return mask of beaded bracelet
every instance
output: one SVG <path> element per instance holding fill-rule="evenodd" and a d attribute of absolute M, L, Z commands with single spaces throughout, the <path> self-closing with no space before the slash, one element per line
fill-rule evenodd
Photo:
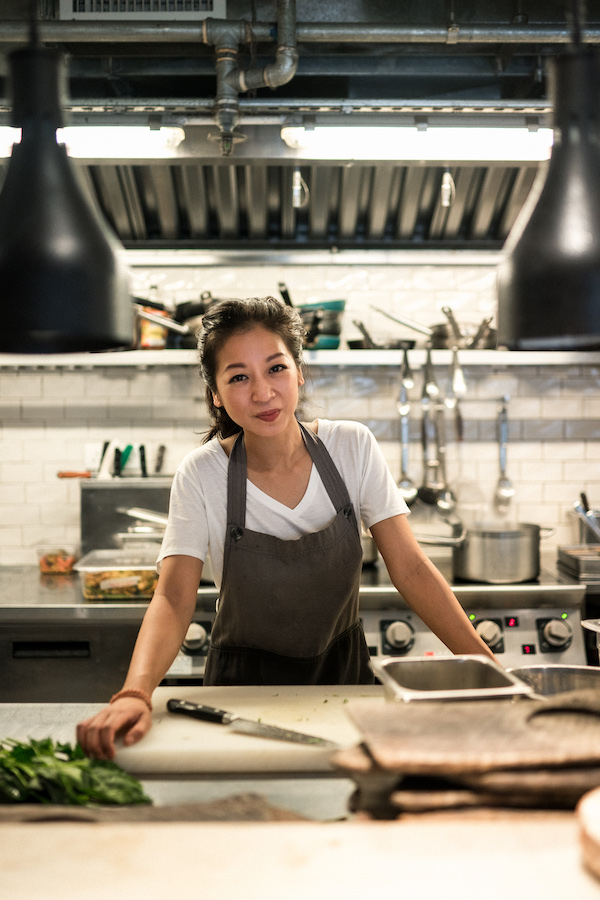
<path fill-rule="evenodd" d="M 147 706 L 150 712 L 152 712 L 153 708 L 150 696 L 144 691 L 140 689 L 131 688 L 129 689 L 122 689 L 112 696 L 109 702 L 111 704 L 117 700 L 129 696 L 141 699 Z"/>

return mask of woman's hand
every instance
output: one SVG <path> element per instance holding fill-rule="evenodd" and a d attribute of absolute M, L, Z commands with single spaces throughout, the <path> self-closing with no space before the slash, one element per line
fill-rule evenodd
<path fill-rule="evenodd" d="M 125 746 L 130 746 L 138 742 L 149 730 L 152 724 L 152 715 L 144 701 L 135 697 L 124 697 L 115 701 L 90 719 L 85 720 L 78 724 L 76 732 L 77 738 L 86 756 L 113 761 L 115 754 L 115 738 L 121 737 Z"/>

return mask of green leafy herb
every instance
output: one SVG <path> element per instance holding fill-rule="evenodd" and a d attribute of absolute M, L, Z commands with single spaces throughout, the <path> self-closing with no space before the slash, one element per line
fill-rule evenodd
<path fill-rule="evenodd" d="M 0 741 L 0 803 L 39 803 L 69 805 L 101 805 L 148 804 L 153 802 L 144 792 L 140 782 L 111 761 L 88 759 L 79 745 L 73 747 L 67 743 L 54 742 L 51 738 L 22 742 L 8 738 Z"/>

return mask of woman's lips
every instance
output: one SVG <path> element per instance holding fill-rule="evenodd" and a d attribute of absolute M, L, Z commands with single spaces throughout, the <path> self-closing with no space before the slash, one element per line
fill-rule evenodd
<path fill-rule="evenodd" d="M 261 413 L 257 415 L 257 419 L 258 418 L 263 421 L 270 422 L 274 421 L 279 415 L 279 410 L 275 409 L 276 410 L 268 410 Z"/>

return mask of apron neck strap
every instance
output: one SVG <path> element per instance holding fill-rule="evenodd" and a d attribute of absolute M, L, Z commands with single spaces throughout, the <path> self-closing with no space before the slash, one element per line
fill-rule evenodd
<path fill-rule="evenodd" d="M 247 464 L 243 431 L 240 432 L 232 448 L 228 464 L 227 519 L 229 526 L 245 527 L 246 510 Z M 327 492 L 337 512 L 351 505 L 351 501 L 345 484 L 329 453 L 322 442 L 315 433 L 298 422 L 305 445 L 317 469 Z"/>

